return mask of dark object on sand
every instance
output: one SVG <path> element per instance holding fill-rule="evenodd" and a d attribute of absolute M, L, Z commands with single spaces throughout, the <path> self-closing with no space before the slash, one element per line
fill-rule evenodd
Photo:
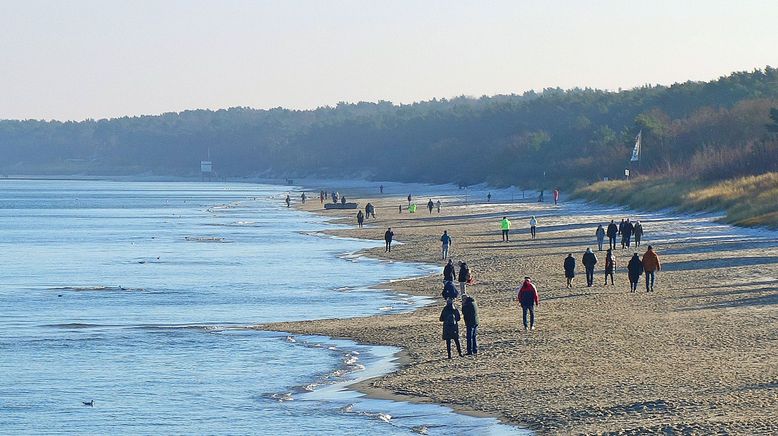
<path fill-rule="evenodd" d="M 324 205 L 325 209 L 357 209 L 358 207 L 358 203 L 329 203 Z"/>
<path fill-rule="evenodd" d="M 86 406 L 93 407 L 94 405 L 94 400 L 92 400 L 88 402 L 82 401 L 83 405 Z"/>

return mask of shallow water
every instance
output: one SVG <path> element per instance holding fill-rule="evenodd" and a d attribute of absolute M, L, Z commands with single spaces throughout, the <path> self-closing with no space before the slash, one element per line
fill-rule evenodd
<path fill-rule="evenodd" d="M 246 330 L 241 327 L 272 321 L 355 316 L 387 311 L 408 310 L 421 302 L 416 298 L 371 290 L 366 287 L 392 279 L 430 273 L 429 266 L 385 262 L 345 255 L 377 243 L 309 235 L 332 226 L 322 218 L 282 207 L 286 188 L 272 185 L 85 181 L 4 181 L 0 182 L 0 252 L 3 268 L 0 284 L 0 431 L 5 434 L 214 434 L 233 433 L 342 434 L 430 432 L 518 433 L 516 428 L 499 425 L 494 419 L 480 419 L 454 414 L 445 407 L 366 399 L 343 388 L 343 381 L 390 369 L 391 348 L 359 346 L 350 342 Z M 94 407 L 81 404 L 94 399 Z"/>

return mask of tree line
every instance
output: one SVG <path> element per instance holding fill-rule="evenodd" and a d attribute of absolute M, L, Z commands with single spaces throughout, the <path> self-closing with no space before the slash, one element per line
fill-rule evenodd
<path fill-rule="evenodd" d="M 778 69 L 768 67 L 748 72 L 737 72 L 712 81 L 676 83 L 670 86 L 647 86 L 616 92 L 585 88 L 568 89 L 550 88 L 537 92 L 476 98 L 461 97 L 398 105 L 386 101 L 350 103 L 308 110 L 234 108 L 218 110 L 193 110 L 159 115 L 78 121 L 0 120 L 0 149 L 4 155 L 0 169 L 3 174 L 118 174 L 199 175 L 199 163 L 209 154 L 219 176 L 342 177 L 428 182 L 512 184 L 530 187 L 548 187 L 621 177 L 627 167 L 635 136 L 642 130 L 641 173 L 717 179 L 778 170 L 778 138 L 770 132 L 778 129 Z"/>

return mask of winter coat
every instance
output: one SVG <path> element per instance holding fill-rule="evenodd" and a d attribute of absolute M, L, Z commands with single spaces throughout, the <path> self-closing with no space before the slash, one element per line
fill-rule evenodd
<path fill-rule="evenodd" d="M 357 221 L 360 223 L 364 221 L 364 213 L 363 215 L 362 211 L 359 211 L 357 215 Z"/>
<path fill-rule="evenodd" d="M 607 274 L 612 273 L 615 271 L 616 265 L 616 261 L 615 257 L 616 256 L 611 253 L 611 255 L 606 256 L 605 265 L 605 273 Z"/>
<path fill-rule="evenodd" d="M 455 270 L 453 264 L 447 264 L 444 268 L 443 272 L 444 278 L 445 281 L 449 281 L 453 282 L 455 279 Z"/>
<path fill-rule="evenodd" d="M 575 267 L 576 265 L 575 260 L 572 256 L 568 256 L 570 257 L 565 258 L 564 263 L 565 277 L 568 278 L 574 278 L 575 276 Z"/>
<path fill-rule="evenodd" d="M 622 234 L 624 229 L 625 223 L 625 221 L 623 220 L 619 223 L 618 228 L 618 234 Z"/>
<path fill-rule="evenodd" d="M 444 340 L 457 338 L 459 337 L 458 322 L 461 318 L 459 311 L 451 305 L 446 305 L 442 311 L 439 319 L 443 324 L 443 331 L 442 337 Z"/>
<path fill-rule="evenodd" d="M 583 263 L 585 267 L 593 269 L 597 262 L 597 260 L 596 255 L 592 252 L 585 252 L 582 259 L 582 263 Z"/>
<path fill-rule="evenodd" d="M 640 238 L 642 237 L 643 233 L 643 229 L 642 224 L 636 224 L 634 228 L 634 236 L 639 239 Z"/>
<path fill-rule="evenodd" d="M 454 299 L 458 297 L 458 292 L 456 288 L 453 283 L 454 282 L 449 281 L 445 281 L 444 288 L 442 292 L 442 295 L 444 299 Z"/>
<path fill-rule="evenodd" d="M 529 221 L 530 226 L 537 226 L 537 220 L 534 218 L 530 219 L 530 223 Z"/>
<path fill-rule="evenodd" d="M 468 296 L 465 299 L 462 306 L 462 313 L 464 320 L 466 326 L 471 327 L 477 326 L 479 325 L 477 304 L 473 298 Z"/>
<path fill-rule="evenodd" d="M 602 227 L 598 227 L 595 234 L 596 234 L 597 240 L 601 241 L 605 239 L 604 238 L 606 234 L 605 229 Z"/>
<path fill-rule="evenodd" d="M 608 225 L 607 232 L 607 236 L 610 238 L 616 237 L 619 231 L 618 226 L 614 223 L 612 223 Z"/>
<path fill-rule="evenodd" d="M 502 220 L 501 221 L 500 223 L 502 231 L 503 230 L 509 230 L 511 226 L 511 222 L 506 218 Z"/>
<path fill-rule="evenodd" d="M 450 245 L 452 241 L 452 239 L 449 234 L 445 234 L 441 236 L 440 241 L 441 241 L 443 245 Z"/>
<path fill-rule="evenodd" d="M 639 278 L 643 272 L 643 265 L 638 255 L 636 253 L 630 260 L 627 267 L 628 271 L 628 275 L 631 282 L 637 282 Z"/>
<path fill-rule="evenodd" d="M 389 242 L 393 240 L 394 232 L 388 231 L 388 229 L 385 233 L 385 241 Z"/>
<path fill-rule="evenodd" d="M 642 259 L 643 268 L 645 272 L 652 272 L 656 271 L 661 270 L 661 265 L 657 255 L 653 250 L 647 250 Z"/>
<path fill-rule="evenodd" d="M 518 299 L 521 305 L 525 307 L 532 306 L 539 303 L 539 296 L 536 287 L 529 281 L 525 280 L 523 284 L 518 293 Z"/>
<path fill-rule="evenodd" d="M 470 272 L 468 266 L 464 264 L 460 267 L 458 275 L 458 281 L 461 282 L 467 282 L 470 278 Z"/>
<path fill-rule="evenodd" d="M 634 225 L 630 222 L 625 222 L 624 226 L 622 230 L 622 235 L 626 238 L 630 238 L 634 230 Z"/>

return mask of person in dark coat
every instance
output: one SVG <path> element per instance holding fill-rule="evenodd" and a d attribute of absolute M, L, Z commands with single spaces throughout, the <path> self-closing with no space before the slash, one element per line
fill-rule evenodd
<path fill-rule="evenodd" d="M 565 276 L 567 280 L 567 288 L 572 288 L 572 280 L 575 275 L 575 269 L 576 263 L 571 253 L 564 259 L 564 266 Z"/>
<path fill-rule="evenodd" d="M 593 285 L 594 277 L 594 269 L 597 262 L 596 256 L 589 247 L 587 249 L 582 258 L 582 262 L 585 267 L 586 276 L 587 282 L 587 286 L 590 287 Z"/>
<path fill-rule="evenodd" d="M 467 294 L 466 291 L 466 286 L 467 282 L 471 279 L 471 276 L 469 268 L 466 262 L 462 261 L 463 262 L 459 262 L 460 268 L 459 267 L 458 280 L 459 284 L 461 293 L 463 296 Z"/>
<path fill-rule="evenodd" d="M 444 268 L 443 273 L 444 277 L 444 281 L 448 281 L 453 282 L 455 279 L 455 268 L 451 259 L 449 259 L 448 262 Z"/>
<path fill-rule="evenodd" d="M 442 292 L 442 295 L 445 300 L 452 300 L 452 301 L 458 297 L 458 292 L 455 286 L 452 281 L 446 281 L 444 284 L 444 288 Z"/>
<path fill-rule="evenodd" d="M 409 207 L 410 205 L 412 200 L 412 196 L 410 193 L 407 198 L 408 202 Z"/>
<path fill-rule="evenodd" d="M 622 248 L 629 248 L 631 239 L 634 230 L 634 226 L 628 218 L 624 224 L 622 231 Z"/>
<path fill-rule="evenodd" d="M 289 195 L 287 195 L 285 201 L 285 202 L 287 206 L 288 209 L 290 206 L 291 200 Z"/>
<path fill-rule="evenodd" d="M 643 228 L 642 224 L 638 221 L 637 221 L 634 227 L 633 233 L 635 242 L 635 246 L 638 247 L 640 246 L 643 234 Z"/>
<path fill-rule="evenodd" d="M 605 268 L 605 285 L 607 285 L 608 276 L 610 276 L 612 285 L 614 285 L 614 273 L 616 266 L 616 261 L 612 249 L 608 249 L 606 253 Z"/>
<path fill-rule="evenodd" d="M 472 296 L 468 296 L 463 299 L 462 312 L 466 328 L 466 355 L 477 355 L 478 350 L 477 341 L 478 313 L 477 304 Z"/>
<path fill-rule="evenodd" d="M 449 248 L 452 243 L 452 239 L 450 236 L 447 232 L 447 230 L 444 230 L 444 232 L 440 239 L 440 240 L 442 244 L 442 259 L 446 259 L 448 256 L 449 252 Z"/>
<path fill-rule="evenodd" d="M 638 253 L 634 253 L 628 264 L 627 268 L 631 291 L 633 293 L 637 292 L 637 288 L 640 277 L 643 273 L 643 265 Z"/>
<path fill-rule="evenodd" d="M 358 227 L 361 228 L 363 227 L 364 217 L 364 215 L 362 211 L 358 211 L 356 218 L 358 223 Z"/>
<path fill-rule="evenodd" d="M 526 332 L 528 329 L 527 315 L 529 312 L 530 318 L 529 325 L 529 329 L 534 330 L 535 318 L 535 306 L 539 304 L 539 296 L 536 288 L 529 277 L 525 277 L 524 281 L 517 294 L 517 299 L 522 309 L 523 323 Z"/>
<path fill-rule="evenodd" d="M 442 310 L 439 319 L 443 324 L 443 330 L 442 337 L 446 342 L 448 357 L 451 360 L 451 340 L 455 342 L 459 356 L 463 356 L 461 350 L 461 346 L 459 338 L 458 322 L 461 318 L 460 313 L 453 305 L 453 300 L 448 300 L 445 306 Z"/>
<path fill-rule="evenodd" d="M 434 203 L 430 198 L 427 204 L 427 207 L 429 211 L 430 215 L 431 214 L 434 208 Z"/>
<path fill-rule="evenodd" d="M 609 239 L 609 248 L 614 249 L 616 248 L 616 238 L 618 234 L 618 228 L 614 221 L 612 219 L 611 222 L 608 226 L 607 231 L 606 233 Z"/>
<path fill-rule="evenodd" d="M 392 228 L 388 228 L 388 229 L 385 233 L 385 252 L 391 252 L 391 245 L 393 238 L 394 234 L 391 229 Z"/>

